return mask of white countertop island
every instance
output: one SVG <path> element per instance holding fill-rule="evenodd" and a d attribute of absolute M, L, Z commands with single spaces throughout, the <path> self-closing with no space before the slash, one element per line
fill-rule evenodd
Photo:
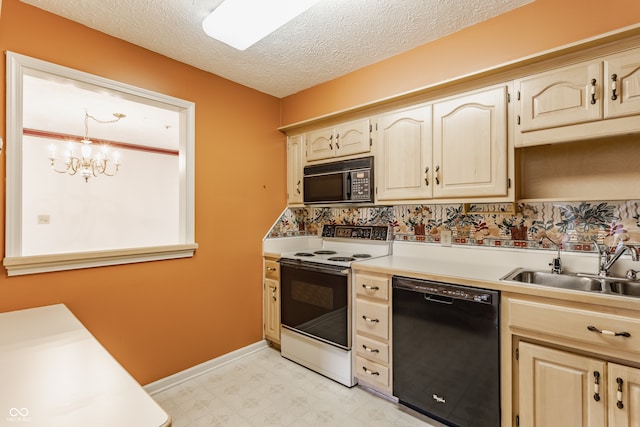
<path fill-rule="evenodd" d="M 134 379 L 100 344 L 68 309 L 62 304 L 43 307 L 0 313 L 0 426 L 62 427 L 167 427 L 171 425 L 170 418 Z"/>

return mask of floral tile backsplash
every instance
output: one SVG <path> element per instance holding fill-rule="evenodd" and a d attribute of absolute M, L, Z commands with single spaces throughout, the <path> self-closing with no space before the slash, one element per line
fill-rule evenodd
<path fill-rule="evenodd" d="M 552 202 L 513 204 L 398 205 L 391 206 L 331 208 L 327 207 L 288 208 L 269 232 L 269 237 L 284 237 L 306 235 L 317 235 L 325 224 L 374 225 L 392 225 L 395 240 L 418 241 L 429 243 L 439 242 L 441 230 L 452 230 L 452 244 L 517 248 L 556 249 L 555 245 L 560 245 L 564 251 L 595 251 L 594 241 L 612 247 L 620 243 L 640 244 L 640 200 L 624 201 L 574 202 Z"/>

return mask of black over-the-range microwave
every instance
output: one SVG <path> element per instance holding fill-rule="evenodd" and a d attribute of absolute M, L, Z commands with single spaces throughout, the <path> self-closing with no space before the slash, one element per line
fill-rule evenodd
<path fill-rule="evenodd" d="M 372 203 L 374 199 L 374 166 L 373 157 L 360 158 L 304 167 L 303 180 L 303 198 L 305 204 L 327 204 L 350 203 Z"/>

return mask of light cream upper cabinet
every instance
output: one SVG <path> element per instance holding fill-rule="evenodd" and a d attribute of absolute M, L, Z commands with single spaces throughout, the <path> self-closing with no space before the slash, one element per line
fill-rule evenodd
<path fill-rule="evenodd" d="M 376 175 L 377 201 L 428 199 L 432 197 L 433 182 L 431 177 L 432 157 L 431 105 L 421 105 L 409 109 L 388 113 L 377 118 L 376 128 L 377 130 Z"/>
<path fill-rule="evenodd" d="M 303 134 L 299 135 L 291 136 L 287 137 L 287 201 L 290 206 L 301 205 L 303 204 L 303 183 L 304 143 L 305 139 Z"/>
<path fill-rule="evenodd" d="M 581 123 L 602 118 L 602 97 L 601 92 L 598 88 L 602 88 L 602 73 L 600 61 L 592 61 L 542 73 L 522 79 L 517 82 L 519 89 L 519 97 L 521 101 L 519 130 L 524 133 L 536 130 Z"/>
<path fill-rule="evenodd" d="M 536 74 L 516 80 L 515 85 L 517 93 L 515 146 L 518 147 L 599 138 L 640 132 L 640 52 L 638 48 Z"/>
<path fill-rule="evenodd" d="M 364 119 L 345 123 L 332 127 L 309 132 L 306 137 L 306 160 L 307 162 L 371 152 L 371 129 L 369 119 Z"/>
<path fill-rule="evenodd" d="M 449 98 L 433 104 L 433 198 L 499 197 L 507 195 L 509 190 L 508 175 L 509 147 L 508 134 L 508 85 L 499 85 Z"/>
<path fill-rule="evenodd" d="M 606 362 L 595 359 L 524 342 L 519 344 L 519 410 L 519 427 L 554 427 L 563 426 L 604 427 L 606 423 Z"/>
<path fill-rule="evenodd" d="M 635 49 L 630 51 L 622 53 L 605 58 L 604 63 L 605 85 L 605 97 L 607 101 L 604 104 L 604 119 L 635 115 L 640 115 L 640 49 Z"/>

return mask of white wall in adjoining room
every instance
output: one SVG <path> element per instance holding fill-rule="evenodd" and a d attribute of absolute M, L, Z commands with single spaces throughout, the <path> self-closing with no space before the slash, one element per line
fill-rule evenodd
<path fill-rule="evenodd" d="M 50 144 L 57 144 L 57 152 L 61 154 L 66 143 L 24 135 L 23 147 L 22 255 L 27 256 L 179 244 L 180 234 L 179 209 L 179 163 L 177 155 L 155 153 L 133 149 L 119 149 L 121 161 L 120 171 L 113 177 L 102 176 L 90 178 L 87 183 L 80 175 L 73 176 L 55 172 L 50 168 Z M 49 224 L 38 223 L 41 216 L 49 217 Z"/>

